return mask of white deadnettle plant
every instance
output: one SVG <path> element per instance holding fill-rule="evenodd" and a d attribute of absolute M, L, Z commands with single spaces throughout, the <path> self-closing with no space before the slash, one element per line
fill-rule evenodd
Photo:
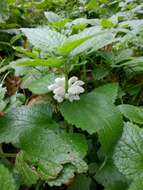
<path fill-rule="evenodd" d="M 53 91 L 54 95 L 54 100 L 55 98 L 58 102 L 62 102 L 65 99 L 67 99 L 71 102 L 73 102 L 73 100 L 79 100 L 80 98 L 80 96 L 79 95 L 84 92 L 84 88 L 82 87 L 84 84 L 84 82 L 80 80 L 75 76 L 71 77 L 68 81 L 68 87 L 67 92 L 65 87 L 66 83 L 65 79 L 64 77 L 60 78 L 56 78 L 54 83 L 48 87 L 50 91 Z"/>

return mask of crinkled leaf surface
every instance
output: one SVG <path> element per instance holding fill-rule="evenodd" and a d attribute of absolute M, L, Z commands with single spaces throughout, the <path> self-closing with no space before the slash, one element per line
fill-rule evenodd
<path fill-rule="evenodd" d="M 125 124 L 123 134 L 115 150 L 114 157 L 115 164 L 119 170 L 119 171 L 125 175 L 130 179 L 134 179 L 136 178 L 143 177 L 143 148 L 142 150 L 143 144 L 143 129 L 139 128 L 138 126 L 128 122 L 126 123 Z"/>
<path fill-rule="evenodd" d="M 48 105 L 44 104 L 46 105 L 34 105 L 30 107 L 31 106 L 22 106 L 18 108 L 15 108 L 11 110 L 6 114 L 4 116 L 0 118 L 0 142 L 4 142 L 9 143 L 9 142 L 13 143 L 18 141 L 20 135 L 26 130 L 37 127 L 43 127 L 52 126 L 53 124 L 53 123 L 50 117 L 51 117 L 51 109 Z"/>
<path fill-rule="evenodd" d="M 74 178 L 74 174 L 76 171 L 75 167 L 73 165 L 67 164 L 66 164 L 61 174 L 54 180 L 48 180 L 48 184 L 51 186 L 61 186 L 62 184 L 66 184 L 70 183 L 70 181 Z"/>
<path fill-rule="evenodd" d="M 38 167 L 37 171 L 41 179 L 46 181 L 49 180 L 54 180 L 59 174 L 63 169 L 63 166 L 59 164 L 56 163 L 43 160 L 40 160 L 38 163 Z"/>
<path fill-rule="evenodd" d="M 39 159 L 53 161 L 58 164 L 72 163 L 77 169 L 78 172 L 81 173 L 87 170 L 87 166 L 85 162 L 82 160 L 85 155 L 85 153 L 87 150 L 87 146 L 85 138 L 83 136 L 76 134 L 74 134 L 75 137 L 69 135 L 71 134 L 64 133 L 60 133 L 54 130 L 54 125 L 53 128 L 34 128 L 30 131 L 25 132 L 22 136 L 21 139 L 21 144 L 20 146 L 24 151 L 32 160 Z"/>
<path fill-rule="evenodd" d="M 16 190 L 17 188 L 16 189 L 16 184 L 14 179 L 12 173 L 10 173 L 10 172 L 4 165 L 0 164 L 0 189 L 3 190 Z"/>
<path fill-rule="evenodd" d="M 47 26 L 47 28 L 42 27 L 44 28 L 23 28 L 21 29 L 22 31 L 27 37 L 32 45 L 37 48 L 43 51 L 51 51 L 55 49 L 56 49 L 63 44 L 66 39 L 66 37 L 58 32 L 50 30 Z"/>
<path fill-rule="evenodd" d="M 114 93 L 113 93 L 115 89 L 115 93 L 116 92 L 116 88 L 114 84 L 109 87 L 113 90 L 111 90 L 111 96 L 109 92 L 104 94 L 105 91 L 104 88 L 107 89 L 107 86 L 105 85 L 99 88 L 99 92 L 97 87 L 93 92 L 81 96 L 81 100 L 70 103 L 71 102 L 65 102 L 61 105 L 60 109 L 62 114 L 67 121 L 72 124 L 81 129 L 85 130 L 91 134 L 97 132 L 99 133 L 99 137 L 104 151 L 109 152 L 117 141 L 122 131 L 122 118 L 119 112 L 116 107 L 112 104 L 111 97 Z"/>
<path fill-rule="evenodd" d="M 131 121 L 139 124 L 143 124 L 143 109 L 142 107 L 132 106 L 134 105 L 122 104 L 124 105 L 119 105 L 118 107 L 122 114 Z"/>

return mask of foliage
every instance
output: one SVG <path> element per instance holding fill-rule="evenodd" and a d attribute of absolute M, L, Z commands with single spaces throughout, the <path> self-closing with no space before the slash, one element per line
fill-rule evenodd
<path fill-rule="evenodd" d="M 0 189 L 5 190 L 42 190 L 46 189 L 55 190 L 101 190 L 143 190 L 143 133 L 142 129 L 143 119 L 143 81 L 143 51 L 143 2 L 138 0 L 113 0 L 75 0 L 71 1 L 65 0 L 2 0 L 0 4 Z"/>

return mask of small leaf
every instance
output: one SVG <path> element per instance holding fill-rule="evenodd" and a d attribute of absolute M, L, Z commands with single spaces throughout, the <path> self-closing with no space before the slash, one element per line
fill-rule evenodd
<path fill-rule="evenodd" d="M 102 19 L 101 22 L 101 26 L 104 28 L 112 28 L 114 25 L 111 20 L 107 19 Z"/>
<path fill-rule="evenodd" d="M 127 118 L 131 121 L 139 124 L 143 124 L 143 109 L 142 107 L 132 106 L 134 105 L 122 104 L 124 105 L 119 105 L 118 107 L 121 113 Z"/>
<path fill-rule="evenodd" d="M 24 59 L 26 60 L 21 59 L 19 60 L 17 60 L 15 66 L 34 66 L 32 67 L 37 66 L 41 66 L 54 67 L 58 67 L 62 65 L 63 64 L 63 60 L 55 59 L 48 59 L 46 60 L 42 59 L 44 60 L 40 59 Z"/>
<path fill-rule="evenodd" d="M 44 13 L 45 17 L 49 20 L 48 21 L 52 23 L 53 22 L 61 20 L 61 17 L 55 13 L 51 11 L 47 11 L 45 12 Z"/>

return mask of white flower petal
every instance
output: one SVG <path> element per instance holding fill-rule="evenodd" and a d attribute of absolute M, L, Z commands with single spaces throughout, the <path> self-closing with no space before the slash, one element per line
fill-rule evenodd
<path fill-rule="evenodd" d="M 65 84 L 65 78 L 63 77 L 61 78 L 56 78 L 55 81 L 57 85 L 64 86 Z"/>
<path fill-rule="evenodd" d="M 81 86 L 85 84 L 83 81 L 79 80 L 75 82 L 74 85 Z"/>
<path fill-rule="evenodd" d="M 74 76 L 72 77 L 68 80 L 69 87 L 70 86 L 79 79 L 75 76 Z"/>
<path fill-rule="evenodd" d="M 64 98 L 60 96 L 56 95 L 54 95 L 54 99 L 56 99 L 59 103 L 63 102 Z"/>
<path fill-rule="evenodd" d="M 80 86 L 73 85 L 68 89 L 68 93 L 71 94 L 79 94 L 84 92 L 84 88 Z"/>
<path fill-rule="evenodd" d="M 52 92 L 55 94 L 59 95 L 60 96 L 64 96 L 65 94 L 65 89 L 63 87 L 59 87 L 57 88 Z"/>

